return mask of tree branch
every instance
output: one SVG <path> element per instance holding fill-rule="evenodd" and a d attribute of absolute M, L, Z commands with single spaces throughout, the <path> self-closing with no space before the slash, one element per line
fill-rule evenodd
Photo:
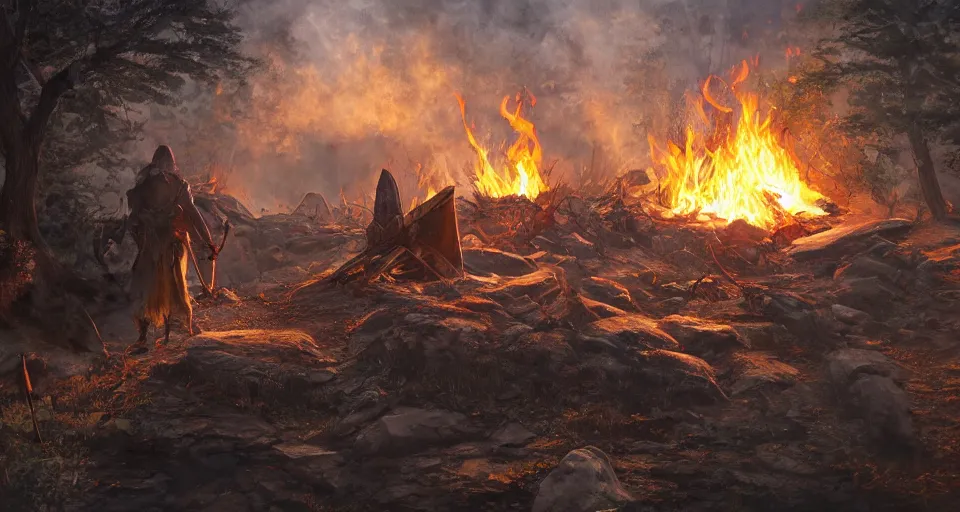
<path fill-rule="evenodd" d="M 33 0 L 21 0 L 18 4 L 18 16 L 15 31 L 13 53 L 14 57 L 18 56 L 23 48 L 24 43 L 28 26 L 32 19 L 36 11 L 36 2 Z"/>
<path fill-rule="evenodd" d="M 43 132 L 62 95 L 75 86 L 78 81 L 81 66 L 80 61 L 75 61 L 55 75 L 43 85 L 38 103 L 29 119 L 26 130 L 27 141 L 38 141 L 42 139 Z"/>

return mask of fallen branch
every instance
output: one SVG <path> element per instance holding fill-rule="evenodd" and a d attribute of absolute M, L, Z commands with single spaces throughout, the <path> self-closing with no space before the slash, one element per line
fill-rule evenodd
<path fill-rule="evenodd" d="M 745 287 L 738 282 L 720 263 L 714 251 L 712 244 L 708 244 L 708 249 L 714 263 L 721 274 L 724 277 L 728 280 L 745 294 L 747 294 Z"/>

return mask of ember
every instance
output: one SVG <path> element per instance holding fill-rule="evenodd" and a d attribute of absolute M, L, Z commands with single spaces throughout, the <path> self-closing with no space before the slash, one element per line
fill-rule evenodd
<path fill-rule="evenodd" d="M 686 142 L 681 146 L 669 140 L 664 150 L 651 134 L 649 140 L 654 161 L 666 167 L 665 187 L 669 206 L 675 215 L 709 214 L 729 222 L 741 219 L 757 227 L 772 229 L 782 224 L 785 216 L 803 214 L 822 216 L 827 213 L 816 204 L 826 198 L 802 182 L 797 165 L 772 128 L 773 120 L 771 113 L 762 118 L 759 109 L 759 96 L 755 93 L 737 90 L 749 74 L 748 63 L 744 61 L 734 72 L 729 88 L 739 104 L 739 118 L 735 127 L 731 127 L 734 109 L 721 104 L 711 95 L 710 86 L 715 77 L 708 78 L 701 88 L 702 95 L 694 104 L 698 116 L 707 126 L 712 125 L 712 133 L 701 132 L 689 125 L 686 130 Z M 714 122 L 707 116 L 703 103 L 705 99 L 715 110 Z"/>
<path fill-rule="evenodd" d="M 512 196 L 523 196 L 532 200 L 548 189 L 539 171 L 542 160 L 542 150 L 533 123 L 522 116 L 523 98 L 519 93 L 516 99 L 518 105 L 512 113 L 507 108 L 510 100 L 509 96 L 504 98 L 500 107 L 500 113 L 510 124 L 520 137 L 507 149 L 505 166 L 498 172 L 488 158 L 489 151 L 479 144 L 473 134 L 466 120 L 465 103 L 460 95 L 456 96 L 459 104 L 467 137 L 478 157 L 475 167 L 476 178 L 474 182 L 477 191 L 482 195 L 494 198 Z M 537 99 L 530 94 L 530 105 L 534 106 Z"/>

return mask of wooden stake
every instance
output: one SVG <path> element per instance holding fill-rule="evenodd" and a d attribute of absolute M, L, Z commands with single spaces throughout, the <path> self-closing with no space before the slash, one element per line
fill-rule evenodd
<path fill-rule="evenodd" d="M 37 442 L 42 444 L 43 442 L 40 432 L 32 397 L 33 389 L 26 363 L 26 355 L 21 353 L 22 373 L 23 379 L 25 400 L 27 402 L 30 413 L 35 436 Z"/>

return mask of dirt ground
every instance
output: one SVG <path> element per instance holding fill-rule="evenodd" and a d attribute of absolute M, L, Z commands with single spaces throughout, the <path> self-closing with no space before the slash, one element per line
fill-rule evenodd
<path fill-rule="evenodd" d="M 680 225 L 659 225 L 649 238 L 604 245 L 557 229 L 520 246 L 463 242 L 468 277 L 455 282 L 331 286 L 309 276 L 326 272 L 346 257 L 327 251 L 279 268 L 196 306 L 199 336 L 175 332 L 170 343 L 138 356 L 123 353 L 136 336 L 127 312 L 119 309 L 98 319 L 110 358 L 77 359 L 88 367 L 70 376 L 52 355 L 31 360 L 42 445 L 34 442 L 29 412 L 15 378 L 2 384 L 1 476 L 4 510 L 211 510 L 238 511 L 323 510 L 685 510 L 949 510 L 960 498 L 960 231 L 956 226 L 870 221 L 871 230 L 848 233 L 836 243 L 792 241 L 753 265 L 733 263 L 754 258 L 745 250 L 710 258 L 700 244 L 707 235 Z M 338 233 L 338 248 L 362 235 Z M 833 228 L 865 224 L 847 218 Z"/>

